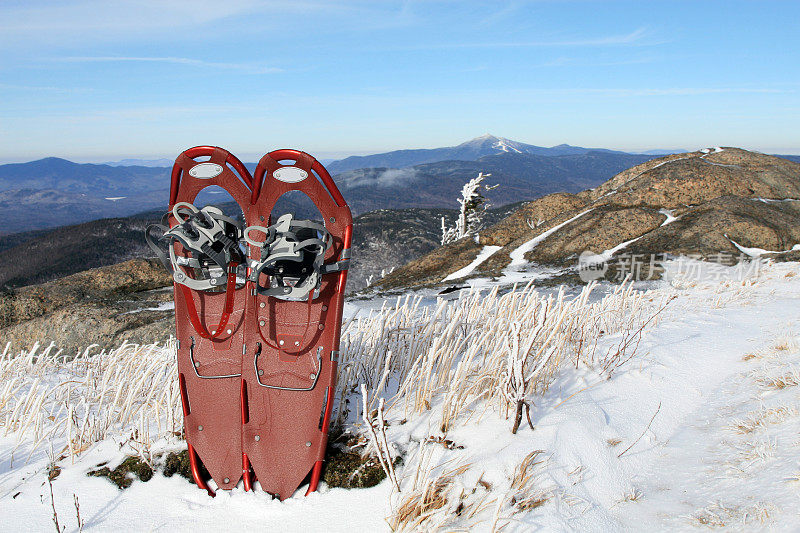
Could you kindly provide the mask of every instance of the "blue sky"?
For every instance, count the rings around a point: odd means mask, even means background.
[[[181,149],[198,144],[218,144],[251,161],[270,148],[296,147],[324,157],[418,147],[449,146],[487,132],[544,147],[562,143],[629,150],[660,148],[696,148],[709,145],[738,146],[773,153],[800,153],[800,1],[534,1],[280,2],[241,0],[40,2],[5,0],[0,5],[0,161],[24,161],[53,154],[79,161],[100,161],[131,157],[174,157]]]

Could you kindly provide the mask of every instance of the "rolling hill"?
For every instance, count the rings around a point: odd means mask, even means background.
[[[381,288],[392,288],[441,283],[446,277],[450,283],[475,276],[500,280],[513,278],[516,273],[532,264],[550,268],[561,274],[571,274],[575,282],[579,255],[589,251],[618,272],[631,257],[645,258],[689,255],[729,264],[743,258],[800,259],[800,164],[781,158],[734,148],[717,148],[665,156],[627,169],[601,185],[575,194],[562,193],[549,195],[527,203],[498,224],[481,232],[479,240],[463,239],[436,250],[395,271],[378,283]],[[646,269],[657,270],[657,261],[640,265]]]

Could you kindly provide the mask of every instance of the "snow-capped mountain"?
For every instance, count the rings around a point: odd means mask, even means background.
[[[353,156],[330,163],[326,167],[332,172],[337,173],[362,168],[402,168],[421,164],[445,161],[474,161],[485,156],[506,153],[515,153],[546,156],[581,155],[592,151],[615,152],[611,150],[585,148],[563,144],[549,148],[532,145],[489,134],[485,134],[455,146],[429,149],[422,149],[400,150],[365,156]]]

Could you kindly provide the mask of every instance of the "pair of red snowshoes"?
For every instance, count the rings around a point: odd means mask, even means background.
[[[282,499],[292,495],[307,477],[309,493],[317,489],[324,458],[335,384],[344,295],[350,251],[352,224],[351,211],[325,168],[311,156],[298,150],[276,150],[262,157],[252,176],[238,158],[218,147],[200,146],[185,151],[177,158],[171,175],[170,208],[160,226],[169,248],[168,256],[157,246],[147,230],[148,240],[173,274],[179,380],[192,475],[197,485],[214,495],[209,476],[219,489],[232,490],[241,480],[246,491],[258,481],[262,489]],[[321,213],[322,221],[298,220],[287,214],[273,221],[271,215],[277,200],[290,190],[305,193]],[[200,191],[209,186],[219,186],[230,194],[241,209],[244,221],[224,215],[220,209],[192,205]]]

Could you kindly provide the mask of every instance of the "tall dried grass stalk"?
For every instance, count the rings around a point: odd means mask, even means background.
[[[13,355],[7,346],[0,359],[0,430],[7,435],[13,433],[17,435],[20,443],[30,444],[30,454],[44,442],[59,442],[62,447],[55,455],[73,457],[110,435],[129,434],[136,436],[136,444],[145,452],[153,437],[180,431],[182,423],[174,344],[170,342],[165,345],[145,345],[125,344],[114,350],[93,352],[97,346],[91,346],[76,356],[68,357],[51,344],[44,348],[37,344],[30,350]]]

